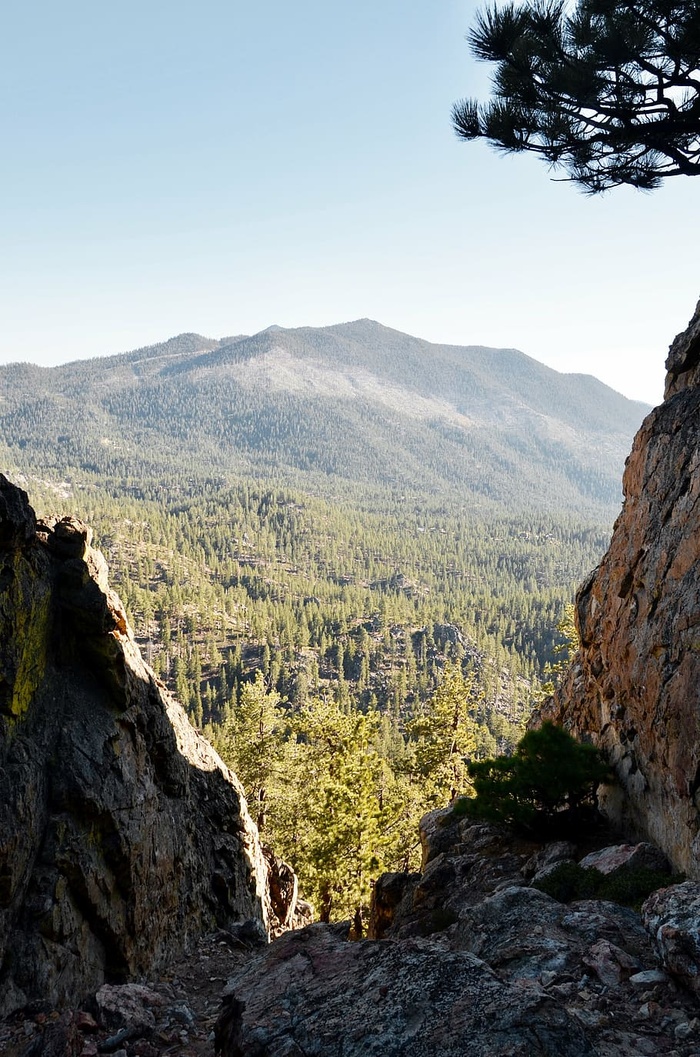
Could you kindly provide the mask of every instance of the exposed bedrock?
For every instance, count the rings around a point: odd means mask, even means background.
[[[674,865],[699,880],[700,876],[700,304],[687,330],[676,339],[669,351],[665,401],[647,416],[636,438],[624,472],[624,503],[605,558],[577,594],[577,620],[581,638],[581,649],[565,683],[544,712],[579,737],[591,738],[610,758],[620,785],[604,797],[603,810],[630,831],[648,837],[664,850]]]
[[[38,525],[25,493],[0,476],[0,1015],[37,998],[57,1004],[74,1002],[106,982],[122,982],[156,970],[185,951],[206,930],[251,918],[270,925],[267,867],[238,782],[141,659],[119,599],[108,586],[105,559],[91,547],[91,529],[74,518]]]

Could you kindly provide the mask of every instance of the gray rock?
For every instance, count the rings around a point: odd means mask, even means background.
[[[95,993],[94,1004],[97,1019],[103,1027],[115,1033],[121,1033],[125,1035],[117,1041],[116,1045],[130,1037],[134,1031],[141,1029],[151,1030],[155,1027],[156,1019],[153,1010],[163,1005],[162,996],[147,986],[135,983],[122,985],[104,985]]]
[[[424,941],[346,943],[325,926],[315,925],[295,933],[288,933],[259,955],[228,983],[224,1009],[216,1028],[217,1050],[225,1057],[348,1057],[485,1057],[508,1053],[512,1057],[594,1057],[594,1050],[580,1025],[541,990],[504,984],[481,960],[467,953],[443,951]]]
[[[232,948],[249,949],[264,946],[269,942],[266,930],[261,922],[255,919],[251,919],[239,924],[233,925],[217,935]]]
[[[669,976],[661,970],[655,969],[651,969],[635,973],[629,977],[629,983],[633,986],[641,989],[669,983]]]
[[[588,902],[565,906],[536,889],[512,887],[464,911],[452,936],[453,946],[472,952],[509,979],[546,979],[548,986],[565,978],[578,977],[588,970],[608,986],[616,986],[653,957],[647,935],[635,913],[611,903]]]
[[[523,876],[529,879],[548,875],[545,871],[549,872],[563,862],[573,861],[576,855],[576,845],[570,841],[557,841],[547,843],[544,847],[529,859],[522,869]]]
[[[165,1014],[171,1019],[187,1027],[193,1025],[196,1019],[195,1015],[186,1003],[180,1003],[166,1009]]]
[[[580,861],[579,865],[585,869],[595,869],[606,876],[622,871],[630,871],[642,869],[670,873],[669,863],[664,854],[655,846],[649,843],[643,842],[632,845],[626,844],[610,846],[589,854]]]
[[[642,919],[655,943],[664,968],[693,992],[700,995],[700,883],[688,881],[682,884],[668,887],[655,892],[647,899],[642,908]]]
[[[676,1026],[674,1030],[674,1036],[678,1039],[685,1039],[692,1035],[697,1033],[699,1021],[695,1018],[691,1021],[683,1021]]]
[[[143,663],[118,597],[108,587],[105,559],[90,546],[90,529],[75,519],[46,522],[34,533],[35,520],[25,494],[0,477],[0,1016],[38,998],[56,1004],[70,1004],[106,983],[123,983],[152,973],[185,952],[203,932],[255,918],[266,932],[272,918],[267,885],[267,867],[240,786],[209,745],[191,727],[183,711]]]
[[[616,945],[605,939],[600,939],[584,954],[582,960],[585,965],[593,971],[603,984],[609,987],[616,987],[624,980],[629,979],[632,974],[640,968],[638,960]]]

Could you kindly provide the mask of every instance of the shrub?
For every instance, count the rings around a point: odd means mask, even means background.
[[[560,902],[567,903],[576,900],[597,898],[599,889],[603,876],[597,869],[585,869],[575,863],[567,862],[560,865],[540,881],[534,881],[532,886]]]
[[[644,868],[640,868],[636,870],[622,870],[614,874],[605,877],[599,889],[598,898],[615,902],[639,910],[642,904],[650,894],[660,888],[681,883],[685,880],[685,874],[678,874],[670,875],[666,872]]]
[[[610,778],[609,768],[596,747],[579,743],[561,728],[547,721],[539,730],[529,731],[520,741],[513,755],[469,763],[468,771],[473,781],[476,796],[472,806],[464,810],[486,820],[505,823],[538,835],[548,834],[574,825],[578,827],[595,812],[597,786]]]
[[[644,868],[633,870],[620,870],[608,876],[595,869],[585,869],[576,863],[563,863],[540,881],[533,882],[533,886],[556,900],[565,903],[583,899],[607,900],[638,909],[647,897],[659,888],[680,883],[684,879],[684,875],[671,875],[666,872]]]

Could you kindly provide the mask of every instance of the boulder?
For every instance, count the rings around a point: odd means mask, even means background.
[[[120,985],[104,985],[97,990],[94,1001],[95,1010],[99,1024],[115,1033],[125,1028],[153,1030],[157,1021],[153,1010],[164,1004],[162,996],[149,987],[136,983]]]
[[[576,855],[577,849],[576,845],[570,841],[554,841],[548,843],[525,863],[521,871],[524,877],[530,880],[538,880],[543,878],[563,863],[573,861]]]
[[[624,980],[629,980],[640,968],[640,962],[622,948],[606,939],[601,939],[592,945],[582,958],[583,964],[592,970],[603,984],[609,987],[616,987]]]
[[[642,908],[642,918],[655,943],[664,967],[674,977],[700,997],[700,883],[687,882],[658,890],[647,899]]]
[[[546,975],[549,985],[568,979],[578,979],[588,969],[592,969],[608,986],[628,977],[653,957],[647,934],[634,911],[606,902],[582,901],[569,905],[563,905],[535,888],[512,887],[496,893],[462,913],[451,936],[451,946],[476,954],[507,979],[536,981]]]
[[[184,711],[143,663],[119,599],[109,587],[105,560],[91,545],[90,529],[72,517],[37,524],[26,495],[0,475],[0,1015],[36,999],[64,1005],[105,984],[122,984],[156,970],[188,949],[203,932],[248,919],[258,920],[266,932],[272,920],[264,858],[238,782],[189,723]]]
[[[590,854],[581,859],[579,865],[585,869],[594,869],[605,875],[611,875],[620,872],[633,872],[641,869],[670,874],[668,861],[662,852],[653,845],[646,842],[642,842],[633,845],[627,844],[606,847]]]

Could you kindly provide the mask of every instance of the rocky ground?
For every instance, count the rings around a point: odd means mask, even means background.
[[[607,875],[663,865],[663,857],[651,844],[623,845],[593,852],[566,840],[537,845],[445,809],[427,815],[420,826],[425,858],[421,874],[386,874],[376,885],[369,941],[348,942],[346,925],[315,925],[285,933],[268,946],[258,924],[251,921],[204,937],[190,957],[173,965],[166,975],[140,983],[102,987],[77,1009],[60,1011],[34,1005],[0,1023],[0,1052],[8,1057],[160,1057],[167,1054],[183,1057],[436,1057],[700,1057],[700,885],[694,882],[670,884],[649,896],[640,912],[608,900],[588,899],[560,902],[532,885],[564,862],[577,862]]]
[[[647,844],[617,846],[594,852],[565,840],[537,845],[447,810],[433,812],[420,823],[424,855],[422,874],[386,874],[376,885],[371,930],[377,939],[349,944],[336,930],[320,924],[286,935],[245,962],[230,980],[216,1035],[224,1057],[558,1057],[700,1057],[700,887],[695,883],[670,884],[647,899],[641,912],[608,900],[586,898],[564,903],[532,886],[563,862],[576,863],[606,876],[664,866],[659,850]]]
[[[97,1001],[86,1000],[82,1009],[59,1012],[48,1007],[35,1006],[15,1014],[0,1024],[0,1053],[7,1057],[96,1057],[99,1053],[117,1057],[160,1057],[165,1054],[180,1057],[210,1057],[214,1054],[214,1026],[221,1011],[221,996],[226,982],[233,973],[240,970],[251,954],[250,942],[237,940],[231,933],[218,932],[202,938],[192,955],[175,964],[161,979],[104,989]]]
[[[218,933],[203,938],[193,955],[174,966],[162,979],[116,988],[103,997],[102,1013],[91,1001],[84,1004],[89,1008],[61,1012],[33,1007],[0,1023],[0,1052],[6,1057],[94,1057],[104,1054],[114,1057],[213,1057],[215,1050],[214,1028],[222,1010],[222,992],[228,980],[243,982],[257,976],[260,1005],[269,1007],[274,978],[262,986],[269,971],[264,957]],[[568,1053],[596,1054],[600,1057],[700,1057],[700,1009],[695,998],[657,967],[631,982],[613,959],[606,983],[590,965],[575,979],[559,982],[555,971],[545,969],[520,996],[519,1019],[530,1018],[533,1028],[557,1012],[548,1030],[556,1034],[561,1057]],[[443,975],[459,981],[459,988],[473,994],[474,981],[484,965],[475,958],[457,966],[446,954],[444,939],[408,941],[406,946],[391,942],[347,944],[336,930],[315,926],[277,941],[281,967],[293,961],[302,945],[336,961],[347,953],[361,975],[367,978],[370,960],[364,952],[376,950],[380,958],[373,967],[377,1003],[384,1003],[395,1025],[401,1025],[401,1012],[391,1007],[404,985],[397,971],[400,962],[423,990],[430,967],[441,963]],[[348,999],[331,977],[324,985],[340,999],[340,1011],[330,1009],[330,993],[317,992],[307,1013],[309,1028],[318,1031],[320,1041],[330,1030],[339,1042],[344,1030],[357,1036],[358,1019],[341,1013]],[[518,1052],[512,1040],[491,1051],[494,1056]],[[598,969],[609,959],[609,949],[598,948]],[[590,1049],[586,1040],[593,1027],[598,1042]],[[487,1046],[496,1045],[491,1020]],[[501,989],[490,973],[486,983],[497,991]],[[300,1003],[312,997],[299,988]],[[359,998],[362,982],[356,977],[354,983]],[[250,1049],[251,1054],[277,1051]],[[369,1027],[360,1020],[360,1034]],[[541,993],[548,994],[549,1012]],[[406,1055],[420,1052],[408,1047]],[[439,1013],[435,1004],[430,1016]]]

